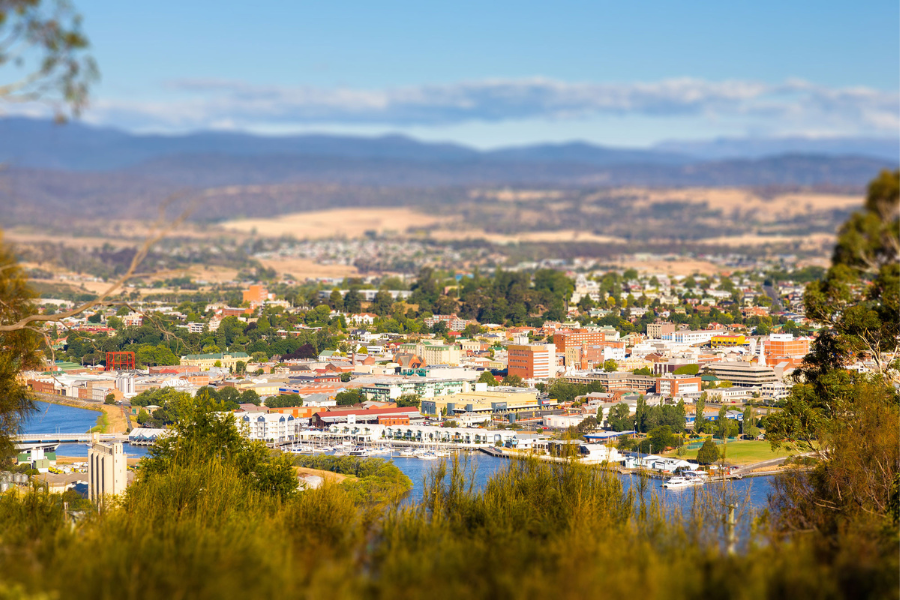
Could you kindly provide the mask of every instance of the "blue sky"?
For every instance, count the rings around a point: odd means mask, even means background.
[[[137,2],[75,0],[102,74],[87,121],[139,130],[176,131],[216,128],[278,133],[313,131],[374,134],[397,131],[425,139],[457,141],[482,147],[577,139],[611,145],[644,146],[668,139],[703,139],[721,136],[840,135],[895,135],[900,121],[897,92],[900,85],[900,11],[896,0],[855,2],[806,1],[700,2],[398,2],[211,2],[206,0]]]

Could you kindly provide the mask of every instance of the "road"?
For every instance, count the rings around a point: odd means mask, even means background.
[[[783,307],[780,296],[773,286],[764,285],[763,290],[766,294],[772,301],[772,312],[783,312]]]

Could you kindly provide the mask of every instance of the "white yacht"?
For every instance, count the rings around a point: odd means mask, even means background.
[[[680,488],[691,487],[697,485],[702,485],[703,481],[699,477],[678,476],[674,476],[662,482],[661,487],[670,489],[675,488]]]

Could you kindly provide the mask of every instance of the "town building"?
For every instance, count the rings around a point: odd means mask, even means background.
[[[569,348],[577,346],[590,345],[595,345],[606,341],[606,332],[598,330],[591,330],[583,328],[570,331],[562,331],[554,333],[553,340],[557,351],[565,354]]]
[[[660,377],[656,380],[656,393],[661,395],[674,397],[685,394],[701,392],[701,377],[697,375],[683,375],[667,374]]]
[[[459,394],[473,389],[475,385],[472,380],[460,378],[448,379],[437,377],[426,377],[414,376],[407,377],[364,378],[360,380],[360,391],[368,400],[381,401],[391,401],[399,399],[402,395],[416,395],[421,399]]]
[[[424,320],[425,325],[430,328],[441,321],[446,324],[448,330],[453,331],[463,331],[468,324],[473,323],[477,324],[477,321],[470,321],[461,318],[454,314],[455,315],[435,315],[431,317],[426,317]]]
[[[673,334],[675,331],[675,324],[670,322],[661,321],[657,321],[652,323],[647,324],[647,334],[650,339],[663,339],[663,335],[668,334]]]
[[[720,379],[730,381],[734,386],[749,387],[760,387],[768,383],[773,383],[779,380],[775,369],[748,362],[732,361],[723,361],[710,363],[704,367],[704,372],[712,374]]]
[[[325,411],[319,411],[313,415],[311,425],[316,428],[325,428],[333,425],[346,424],[352,425],[356,424],[373,425],[409,424],[411,420],[421,420],[422,416],[417,407],[395,407],[391,408],[338,408]]]
[[[427,365],[437,365],[441,364],[454,366],[459,365],[461,354],[459,347],[430,340],[420,340],[419,342],[400,345],[400,352],[413,354],[420,357]]]
[[[768,358],[778,358],[782,357],[791,358],[803,358],[810,352],[810,338],[796,338],[791,334],[771,334],[765,344],[765,352]]]
[[[726,347],[741,346],[747,343],[746,337],[741,334],[720,334],[712,337],[710,343],[713,348],[722,347]]]
[[[561,379],[567,382],[581,384],[600,383],[609,391],[634,391],[644,393],[656,389],[656,377],[641,375],[625,372],[612,372],[592,371],[584,373],[575,373],[567,375]]]
[[[536,379],[544,379],[555,377],[557,372],[556,355],[556,348],[554,344],[532,344],[528,345],[508,345],[508,376],[518,376],[525,380]]]
[[[439,397],[421,401],[421,410],[423,414],[436,416],[441,415],[451,416],[466,414],[495,414],[502,416],[523,411],[540,409],[545,406],[538,398],[536,390],[524,388],[507,388],[500,391],[494,388],[486,391],[465,392],[448,397]],[[557,406],[557,401],[547,401],[546,407]]]
[[[233,369],[238,361],[242,361],[246,363],[249,357],[245,352],[236,352],[234,353],[224,353],[194,354],[181,357],[181,365],[192,365],[200,367],[200,369],[205,370],[215,367],[218,361],[220,367],[228,369]]]
[[[257,284],[249,286],[249,289],[242,292],[242,301],[249,304],[254,307],[264,304],[267,300],[274,299],[274,295],[269,293],[265,287]]]

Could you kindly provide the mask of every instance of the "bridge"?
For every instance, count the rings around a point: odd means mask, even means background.
[[[54,450],[61,444],[88,444],[92,442],[95,434],[87,433],[39,433],[35,434],[21,434],[13,437],[13,441],[18,449],[24,450],[32,448],[42,447],[46,450],[51,448]],[[124,434],[96,434],[97,440],[103,442],[123,442],[128,441],[128,436]]]

